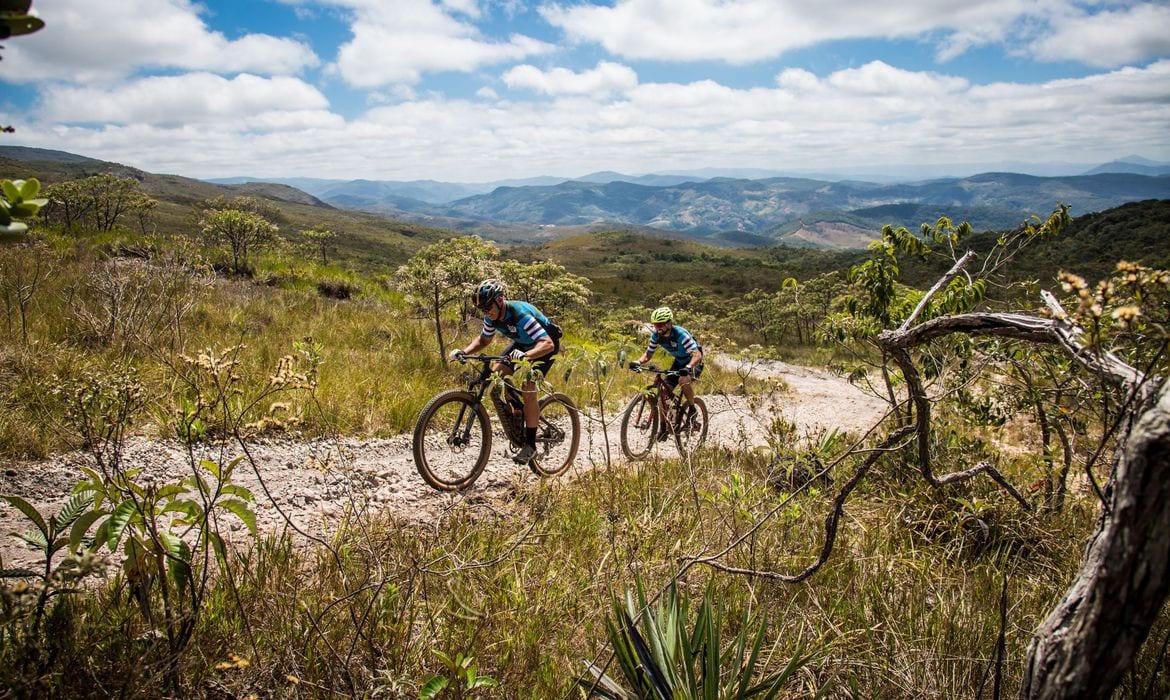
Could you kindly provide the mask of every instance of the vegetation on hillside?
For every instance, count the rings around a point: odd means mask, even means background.
[[[1027,261],[1053,261],[1071,230],[1090,248],[1145,216],[1157,228],[1161,203],[1149,203],[1074,227],[1064,213],[988,238],[944,219],[916,232],[889,226],[871,251],[848,258],[794,250],[728,251],[614,233],[502,254],[484,241],[361,219],[302,204],[212,195],[183,205],[134,179],[157,202],[146,221],[48,218],[0,243],[0,282],[7,331],[0,346],[0,449],[11,459],[75,447],[85,459],[76,490],[62,508],[45,514],[11,495],[5,500],[30,522],[26,540],[45,554],[38,571],[0,570],[0,683],[17,695],[309,695],[565,698],[607,678],[609,697],[650,697],[651,687],[722,686],[726,698],[767,679],[778,696],[926,697],[997,696],[1024,685],[1030,638],[1079,570],[1081,542],[1100,523],[1118,455],[1142,406],[1092,359],[1113,358],[1145,377],[1165,377],[1170,275],[1147,264],[1111,265],[1096,284],[1066,273],[1044,317],[1038,296],[1011,271]],[[554,382],[587,408],[634,394],[635,381],[613,371],[622,350],[640,349],[646,309],[668,303],[713,353],[764,341],[774,353],[818,352],[890,401],[891,418],[871,435],[801,435],[781,419],[759,424],[769,449],[715,445],[687,460],[585,470],[579,478],[518,485],[514,499],[486,509],[474,498],[456,497],[436,524],[367,511],[359,495],[336,537],[307,543],[288,534],[250,535],[228,547],[223,527],[251,529],[262,498],[232,481],[255,437],[396,434],[408,429],[427,397],[452,382],[443,347],[479,331],[466,305],[444,297],[482,274],[504,275],[518,296],[555,300],[569,350]],[[191,460],[189,475],[161,484],[122,461],[126,441],[135,431],[192,444],[225,444],[224,460]],[[1165,612],[1147,621],[1150,640],[1123,670],[1122,698],[1155,697],[1167,693],[1164,644],[1170,621]],[[911,335],[947,323],[1020,320],[1030,333]],[[633,664],[639,639],[682,641],[695,651],[707,639],[703,667],[659,650]],[[704,392],[751,390],[753,384],[712,370],[702,378]],[[1052,329],[1079,329],[1066,346],[1036,344]],[[116,575],[97,582],[98,554],[116,555]],[[136,189],[117,176],[89,185]],[[232,239],[239,222],[258,238]],[[938,287],[910,282],[910,270]]]

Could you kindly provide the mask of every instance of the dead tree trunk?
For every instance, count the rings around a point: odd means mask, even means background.
[[[1134,660],[1165,600],[1170,586],[1170,449],[1170,383],[1162,387],[1156,404],[1144,412],[1129,434],[1118,457],[1107,514],[1102,517],[1078,575],[1060,603],[1036,631],[1029,647],[1020,696],[1032,700],[1063,698],[1109,698]]]
[[[976,313],[936,318],[916,326],[880,333],[877,344],[894,358],[905,375],[916,414],[920,466],[925,478],[934,485],[971,477],[979,468],[939,477],[931,469],[927,437],[930,430],[930,406],[909,351],[933,339],[954,333],[1008,337],[1035,343],[1051,343],[1060,346],[1083,367],[1120,388],[1127,395],[1126,409],[1137,417],[1119,443],[1109,502],[1087,551],[1081,570],[1062,600],[1032,636],[1020,696],[1029,700],[1065,698],[1108,698],[1131,666],[1170,590],[1170,472],[1170,381],[1157,390],[1152,380],[1109,353],[1086,347],[1080,341],[1080,329],[1068,323],[1054,298],[1046,297],[1057,318],[1043,318],[1014,313]]]

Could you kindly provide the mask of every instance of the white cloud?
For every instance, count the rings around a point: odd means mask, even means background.
[[[968,81],[962,78],[939,75],[933,73],[909,71],[895,68],[881,61],[873,61],[859,68],[842,70],[833,74],[829,80],[832,86],[842,92],[861,97],[899,96],[929,100],[938,95],[960,91],[968,85]]]
[[[1002,42],[1019,51],[1033,51],[1044,60],[1074,59],[1092,65],[1116,66],[1125,62],[1146,60],[1167,53],[1170,8],[1162,2],[1127,3],[1122,9],[1090,16],[1081,0],[923,0],[883,3],[866,0],[691,0],[618,0],[611,6],[577,2],[545,4],[540,11],[548,22],[563,29],[574,41],[596,43],[622,58],[673,61],[718,61],[738,65],[774,58],[793,50],[839,39],[917,39],[936,43],[938,59],[949,60],[976,46]]]
[[[1170,104],[1166,99],[1170,59],[1144,68],[1126,68],[1094,76],[1036,84],[1006,83],[979,86],[946,74],[910,72],[877,62],[821,76],[802,70],[784,70],[772,87],[738,89],[709,80],[686,83],[644,83],[605,97],[563,94],[549,101],[497,101],[490,92],[479,100],[453,100],[427,93],[407,101],[375,107],[347,123],[321,110],[309,87],[268,85],[274,95],[303,94],[302,98],[243,107],[184,102],[182,108],[213,115],[195,124],[139,96],[149,92],[142,85],[105,101],[95,94],[75,93],[71,109],[79,116],[88,101],[92,113],[113,114],[119,104],[144,120],[149,109],[159,110],[151,125],[49,127],[17,121],[13,144],[48,146],[156,171],[207,177],[234,175],[307,175],[338,178],[433,179],[467,182],[539,175],[574,176],[603,169],[635,173],[717,166],[731,167],[832,169],[845,165],[991,163],[1007,160],[1101,162],[1132,153],[1170,161]],[[248,91],[240,85],[228,88],[240,101]],[[167,98],[180,101],[183,91],[176,85]]]
[[[612,53],[626,58],[684,61],[713,60],[742,64],[779,56],[788,51],[833,39],[868,37],[900,38],[917,36],[936,29],[961,27],[985,33],[1012,20],[1019,13],[1020,0],[993,0],[973,4],[967,0],[928,0],[924,2],[875,3],[869,0],[673,0],[669,4],[656,0],[619,0],[612,7],[588,4],[546,5],[540,9],[545,18],[577,40],[599,43]]]
[[[55,0],[36,4],[36,8],[47,28],[5,48],[4,79],[15,82],[28,82],[47,79],[62,79],[80,82],[114,79],[128,75],[140,68],[173,68],[222,72],[251,72],[263,74],[290,74],[318,65],[319,59],[307,45],[290,39],[261,34],[248,34],[233,40],[209,29],[199,15],[199,7],[188,0],[123,0],[101,3],[100,11],[93,11],[94,0]]]
[[[556,68],[546,71],[527,64],[514,67],[506,72],[501,78],[511,88],[527,89],[551,95],[569,94],[586,95],[601,97],[617,92],[626,92],[638,84],[637,74],[627,66],[602,60],[594,69],[578,72],[563,68]]]
[[[356,11],[356,18],[352,26],[354,37],[340,48],[337,63],[338,72],[346,82],[355,87],[374,87],[397,83],[416,83],[424,73],[450,71],[469,72],[483,66],[518,60],[552,51],[553,45],[516,33],[504,41],[495,41],[483,36],[476,25],[459,16],[478,17],[476,3],[450,0],[438,5],[430,0],[331,0]]]
[[[1156,5],[1138,5],[1092,15],[1080,13],[1062,19],[1056,23],[1052,31],[1030,46],[1036,57],[1046,60],[1074,60],[1088,65],[1104,67],[1116,67],[1127,63],[1140,62],[1154,56],[1170,54],[1170,4]]]
[[[192,73],[181,76],[152,77],[104,88],[51,86],[43,94],[42,113],[46,118],[64,123],[104,123],[126,125],[170,125],[215,123],[232,131],[244,122],[263,129],[297,128],[307,123],[339,123],[344,121],[327,113],[328,102],[318,90],[298,79],[290,77],[267,78],[244,74],[228,79],[210,73]]]

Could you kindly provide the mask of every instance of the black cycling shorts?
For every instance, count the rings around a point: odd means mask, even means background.
[[[686,368],[690,361],[689,359],[675,359],[669,371],[676,372]],[[668,386],[672,389],[678,385],[679,379],[678,375],[666,375],[664,380]],[[697,379],[702,373],[704,366],[704,362],[700,361],[693,369],[693,378]]]
[[[547,378],[549,369],[550,369],[555,359],[555,355],[559,352],[559,343],[554,341],[554,351],[548,355],[531,361],[531,365],[534,369],[539,371]],[[513,350],[519,349],[516,343],[512,343],[503,352],[504,355],[510,355]],[[501,363],[515,370],[515,365],[512,361],[508,360]]]

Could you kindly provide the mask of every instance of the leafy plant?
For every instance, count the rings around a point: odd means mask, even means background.
[[[35,216],[40,209],[48,203],[48,199],[36,197],[40,190],[40,182],[34,178],[26,180],[0,180],[0,189],[4,195],[0,199],[0,233],[24,233],[27,229],[27,225],[23,220],[29,219]]]
[[[708,587],[691,630],[687,630],[688,606],[672,581],[664,600],[651,605],[639,584],[637,595],[627,590],[624,608],[618,599],[613,600],[613,611],[606,621],[607,631],[625,686],[619,683],[593,663],[586,662],[588,676],[577,680],[590,696],[612,700],[654,699],[669,700],[735,700],[747,698],[775,698],[794,674],[817,655],[799,647],[782,669],[757,679],[766,630],[766,623],[754,621],[747,611],[739,622],[739,631],[729,644],[723,645],[722,632],[724,624],[722,605],[712,604],[713,590]],[[638,621],[644,630],[644,635],[638,631]]]
[[[447,670],[446,675],[434,675],[426,682],[420,692],[420,700],[428,700],[439,697],[444,690],[450,688],[456,693],[456,697],[470,697],[479,689],[496,687],[497,683],[490,677],[478,675],[474,656],[457,653],[454,659],[442,651],[433,650],[434,655],[443,662]],[[456,683],[452,688],[451,683]]]
[[[37,549],[44,560],[40,572],[22,568],[5,569],[0,561],[0,579],[20,579],[33,578],[37,580],[36,587],[18,587],[17,593],[30,594],[34,597],[32,629],[39,629],[48,603],[57,594],[73,591],[70,586],[98,569],[98,563],[91,553],[80,547],[80,540],[93,520],[86,517],[94,505],[94,493],[86,488],[74,492],[55,515],[47,517],[26,500],[14,495],[0,495],[0,499],[15,507],[35,529],[12,535]],[[0,612],[0,622],[14,619],[20,616],[20,605],[10,605]],[[68,546],[70,554],[55,563],[53,558]]]

